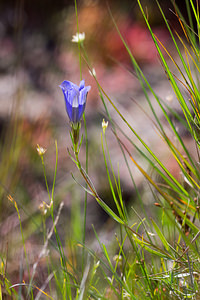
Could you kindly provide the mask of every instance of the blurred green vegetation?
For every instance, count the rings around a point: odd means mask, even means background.
[[[188,77],[181,73],[181,82],[166,65],[170,59],[166,50],[171,49],[170,35],[164,26],[163,18],[156,5],[143,0],[143,7],[148,6],[146,23],[151,22],[153,32],[147,30],[144,19],[136,1],[78,1],[79,32],[87,32],[82,53],[83,73],[87,80],[93,82],[87,105],[86,118],[89,146],[89,171],[86,176],[75,159],[76,166],[69,156],[67,149],[72,152],[69,134],[70,129],[64,107],[62,96],[57,89],[63,79],[79,80],[78,47],[70,42],[77,28],[73,1],[9,1],[0,3],[0,154],[0,199],[1,277],[0,286],[5,294],[10,294],[9,286],[20,282],[16,289],[20,299],[36,298],[39,289],[28,290],[19,284],[30,282],[44,290],[48,285],[48,294],[54,299],[83,299],[89,294],[88,299],[132,299],[137,298],[168,299],[172,290],[177,299],[193,297],[198,287],[199,263],[197,235],[199,226],[199,168],[198,164],[199,130],[199,95],[198,82],[199,68],[198,43],[193,32],[187,41],[193,50],[190,54],[186,48],[187,37],[181,29],[178,18],[168,9],[173,7],[169,1],[160,1],[169,25],[180,33],[179,46],[186,56],[178,55]],[[142,111],[142,134],[151,134],[150,127],[154,125],[158,133],[169,147],[167,162],[170,171],[162,170],[161,143],[152,146],[159,150],[154,154],[142,140],[144,148],[138,151],[135,130],[131,122],[136,118],[132,113],[131,106],[136,111],[132,97],[133,90],[137,90],[135,95],[141,100],[140,82],[148,104],[149,92],[153,89],[139,67],[150,69],[150,80],[159,81],[160,74],[156,71],[161,60],[174,91],[183,109],[182,113],[171,108],[169,102],[165,105],[153,90],[153,95],[163,112],[172,131],[172,140],[164,133],[162,121],[150,105],[151,110],[157,122],[147,123],[147,117]],[[78,183],[84,186],[83,173],[87,183],[91,183],[89,175],[96,188],[88,198],[86,226],[86,240],[91,259],[89,263],[82,249],[84,192],[71,176],[71,172]],[[87,64],[95,67],[99,81],[107,85],[120,108],[120,115],[115,108],[115,102],[105,93],[101,85],[89,76]],[[113,131],[108,129],[107,146],[105,140],[101,143],[101,120],[105,114]],[[46,181],[43,173],[44,169],[36,149],[37,144],[47,149],[44,158]],[[84,138],[79,158],[85,170],[86,142]],[[125,40],[121,39],[113,25],[107,3]],[[162,50],[159,61],[157,52],[149,33],[156,34],[155,45]],[[141,180],[133,163],[145,166],[140,168],[145,178]],[[180,136],[173,121],[184,129],[185,136]],[[185,153],[181,153],[173,138],[179,141]],[[197,75],[197,80],[190,69],[189,57]],[[177,279],[182,275],[191,278],[191,282]],[[191,257],[184,256],[186,247],[190,247]],[[54,140],[58,140],[58,157],[56,151]],[[184,17],[187,7],[181,2]],[[90,59],[84,65],[86,51]],[[127,173],[133,174],[136,180],[128,178]],[[121,117],[129,129],[118,121]],[[130,77],[123,78],[123,69]],[[52,207],[51,194],[55,187]],[[55,167],[57,171],[56,182],[54,175]],[[192,148],[198,149],[193,156]],[[105,169],[104,163],[107,159],[108,165]],[[112,116],[105,113],[112,110]],[[131,166],[126,174],[127,164]],[[121,256],[118,261],[114,254]],[[180,164],[174,167],[175,160]],[[100,259],[101,269],[97,268]],[[106,99],[107,106],[102,107]],[[46,182],[50,192],[48,196]],[[101,97],[103,104],[98,104]],[[142,101],[143,111],[146,107]],[[190,138],[189,143],[184,137]],[[101,207],[95,202],[94,196]],[[172,260],[175,267],[171,268]],[[190,95],[193,100],[188,101]]]

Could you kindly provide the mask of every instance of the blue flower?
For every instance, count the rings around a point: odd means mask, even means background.
[[[76,124],[80,122],[81,119],[85,109],[87,94],[91,87],[89,86],[85,86],[85,82],[83,79],[78,87],[77,85],[69,81],[63,81],[60,86],[63,92],[65,100],[66,108],[67,113],[72,124]]]

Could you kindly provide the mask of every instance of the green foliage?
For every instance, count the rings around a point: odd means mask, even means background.
[[[148,19],[148,15],[142,5],[142,1],[138,0],[138,4],[156,48],[167,79],[172,87],[183,115],[179,115],[174,109],[157,95],[130,50],[111,13],[110,16],[122,42],[128,53],[151,113],[150,118],[163,143],[167,146],[170,153],[177,163],[182,179],[176,178],[159,157],[159,150],[157,154],[137,132],[119,109],[117,103],[109,97],[94,73],[83,42],[78,42],[80,69],[81,78],[84,62],[91,71],[114,136],[126,166],[137,195],[136,207],[129,208],[124,199],[119,167],[114,164],[107,135],[107,126],[104,121],[102,135],[97,138],[101,140],[101,152],[105,165],[105,173],[107,177],[107,183],[113,203],[112,208],[96,189],[90,176],[88,166],[89,162],[86,119],[84,119],[86,154],[86,161],[82,162],[80,156],[80,150],[84,145],[82,137],[77,148],[72,137],[72,148],[68,150],[68,154],[76,166],[83,180],[85,185],[81,184],[73,173],[72,177],[75,181],[85,192],[84,213],[82,219],[80,201],[74,202],[72,206],[72,216],[71,227],[74,234],[67,241],[63,241],[59,234],[58,223],[63,206],[62,202],[56,207],[55,192],[58,158],[58,149],[56,141],[55,168],[52,186],[48,182],[45,161],[45,150],[38,145],[38,152],[41,159],[46,187],[50,203],[43,202],[41,218],[36,223],[37,230],[41,231],[43,235],[43,246],[31,271],[29,265],[23,225],[21,221],[20,211],[16,202],[10,194],[8,198],[13,205],[18,215],[25,258],[28,281],[18,283],[18,292],[13,288],[17,287],[6,278],[6,258],[1,255],[0,300],[4,292],[9,295],[13,294],[14,299],[20,299],[22,292],[21,288],[25,287],[26,299],[34,299],[36,289],[43,299],[139,299],[199,299],[200,295],[199,286],[200,271],[199,237],[200,233],[199,210],[200,171],[199,162],[200,135],[199,48],[199,32],[200,28],[199,7],[191,0],[185,0],[189,19],[189,26],[185,21],[178,8],[174,5],[174,10],[183,32],[185,39],[171,29],[158,1],[156,1],[164,22],[176,50],[176,61],[154,33]],[[102,241],[93,225],[93,231],[100,250],[100,254],[86,245],[86,227],[87,205],[89,195],[93,197],[101,207],[116,224],[116,233],[109,245]],[[132,169],[132,164],[141,172],[150,192],[148,196],[155,205],[151,205],[149,209],[152,213],[147,213],[144,208],[145,196],[136,186]],[[44,260],[47,272],[47,278],[42,288],[38,287],[35,277],[40,260]],[[197,154],[195,159],[177,128],[175,122],[183,125],[194,145]],[[151,93],[163,114],[172,134],[168,135],[162,120],[158,116],[154,105],[149,98]],[[110,112],[110,106],[121,119],[125,126],[122,130],[114,121]],[[51,217],[52,225],[50,231],[46,230],[47,217]],[[75,0],[75,8],[77,20],[77,31],[79,32],[77,4]],[[171,62],[178,72],[177,76],[170,68]],[[151,174],[146,170],[145,165],[149,166],[152,170]],[[126,128],[130,130],[131,136],[127,134]],[[193,15],[197,24],[193,25]],[[197,33],[193,30],[197,26]]]

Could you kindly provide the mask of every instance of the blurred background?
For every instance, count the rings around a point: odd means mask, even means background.
[[[37,144],[47,149],[44,157],[48,181],[50,188],[53,181],[55,162],[55,140],[58,140],[58,168],[55,192],[55,207],[64,200],[64,206],[59,222],[59,231],[64,242],[69,236],[78,241],[82,234],[69,225],[74,216],[82,218],[84,197],[84,191],[74,181],[71,176],[71,171],[80,183],[84,184],[74,164],[69,157],[67,150],[71,145],[69,134],[70,129],[62,92],[58,85],[64,80],[69,80],[79,85],[80,79],[78,45],[71,42],[72,36],[77,32],[74,1],[60,0],[56,1],[44,0],[0,0],[0,158],[1,162],[0,175],[0,243],[1,253],[9,252],[8,267],[10,274],[18,274],[18,265],[12,263],[13,256],[20,255],[21,246],[18,217],[13,205],[7,198],[10,193],[19,206],[23,226],[29,254],[33,262],[43,241],[40,229],[40,204],[44,201],[48,203],[48,199],[41,161],[36,150]],[[129,57],[116,31],[111,18],[111,12],[134,56],[157,93],[166,101],[174,103],[173,95],[151,38],[136,1],[129,0],[119,1],[78,0],[78,16],[80,32],[85,32],[86,37],[84,44],[91,66],[95,68],[98,81],[133,127],[155,151],[159,147],[159,154],[173,171],[174,164],[160,144],[159,138],[155,131],[151,122],[135,103],[137,102],[145,111],[149,111]],[[94,80],[88,71],[87,64],[83,63],[83,77],[88,85],[92,87],[89,93],[85,112],[88,132],[89,150],[89,174],[100,196],[112,207],[112,197],[106,178],[100,139],[102,119],[106,117]],[[107,132],[110,152],[116,175],[119,166],[124,200],[128,206],[137,205],[137,197],[119,148],[109,125]],[[115,225],[97,204],[95,200],[89,196],[87,218],[87,241],[93,243],[92,223],[100,231],[105,243],[110,240],[110,235]],[[171,53],[175,55],[171,40],[155,1],[143,0],[142,4],[146,11],[154,32]],[[160,3],[172,28],[182,33],[171,2],[162,0]],[[131,164],[135,182],[145,196],[144,179]],[[129,135],[131,134],[110,106],[110,112],[115,122]],[[80,159],[85,166],[85,139],[80,154]],[[147,196],[144,205],[148,208],[154,201]],[[182,1],[176,1],[184,14],[186,10]]]

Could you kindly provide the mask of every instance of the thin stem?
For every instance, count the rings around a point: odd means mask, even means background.
[[[85,192],[84,209],[84,221],[83,228],[83,239],[82,258],[82,273],[83,275],[85,260],[85,245],[86,227],[86,223],[87,205],[87,192]],[[88,173],[88,148],[87,129],[85,116],[85,112],[83,116],[85,133],[86,149],[86,173]],[[82,79],[82,70],[81,51],[81,46],[80,42],[78,42],[79,56],[79,60],[80,76],[81,81]],[[75,5],[75,9],[77,25],[77,31],[79,35],[78,13],[77,6],[77,2],[78,1],[74,0]],[[76,152],[76,158],[78,158],[78,154]],[[87,184],[86,182],[85,188],[87,189]],[[78,159],[77,160],[78,162]]]
[[[51,204],[53,208],[54,193],[55,185],[55,184],[57,172],[58,158],[58,152],[57,141],[55,141],[56,153],[56,159],[55,168],[54,177],[52,189],[51,195],[51,199],[50,206]]]
[[[27,269],[29,277],[30,279],[30,271],[29,267],[28,258],[26,250],[25,241],[23,231],[22,225],[21,218],[17,204],[15,200],[13,198],[13,202],[18,215],[19,222],[20,228],[22,239],[22,240],[24,251],[27,267]],[[27,294],[28,296],[31,291],[31,295],[33,298],[33,291],[31,286],[30,284],[27,292]]]
[[[51,203],[51,197],[48,184],[47,179],[45,166],[43,156],[41,156],[41,158],[43,169],[45,181],[46,187],[47,190],[50,203]]]
[[[82,257],[82,270],[84,269],[85,253],[85,245],[86,229],[86,223],[87,207],[87,191],[86,192],[85,190],[84,210],[84,218],[83,235],[83,240]],[[86,172],[88,175],[88,144],[87,129],[85,116],[85,112],[83,116],[84,124],[85,136],[85,140],[86,146],[85,144],[86,152]],[[85,189],[87,190],[88,187],[87,182],[85,185]]]

